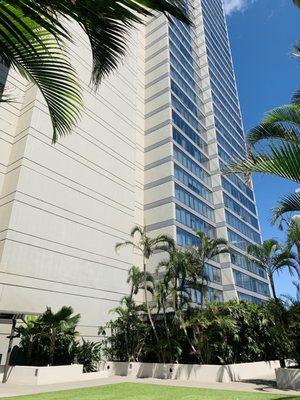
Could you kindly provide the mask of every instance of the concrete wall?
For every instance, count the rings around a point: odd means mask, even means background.
[[[238,381],[250,379],[275,379],[275,370],[279,365],[279,361],[272,361],[268,362],[261,362],[240,364],[226,365],[172,364],[144,363],[131,363],[113,362],[101,363],[100,371],[107,371],[109,376],[130,376],[140,378],[152,377],[162,379],[192,380],[205,383],[216,382],[223,382]]]
[[[78,364],[62,366],[44,367],[18,366],[11,367],[9,371],[8,378],[9,383],[12,383],[28,385],[40,385],[47,384],[68,382],[77,381],[81,380],[81,376],[83,375],[83,366]]]
[[[145,378],[168,379],[187,381],[194,381],[206,383],[240,381],[250,379],[275,379],[275,368],[278,381],[282,388],[291,388],[295,389],[299,388],[300,371],[293,369],[278,369],[279,361],[272,361],[270,362],[263,362],[227,365],[170,364],[126,362],[105,362],[100,364],[98,372],[90,373],[83,373],[83,369],[82,365],[57,366],[48,367],[15,366],[10,368],[8,378],[9,383],[37,385],[55,383],[87,380],[98,379],[111,376],[120,376],[138,378]]]
[[[296,390],[300,390],[300,369],[296,369],[290,368],[291,369],[283,368],[277,368],[276,370],[276,374],[277,388],[285,390],[289,389]]]
[[[84,91],[84,111],[79,125],[70,136],[61,139],[54,147],[51,143],[52,128],[45,103],[37,89],[13,71],[9,73],[7,89],[19,101],[0,105],[1,130],[0,137],[0,311],[39,313],[49,306],[56,310],[63,305],[70,305],[81,314],[80,333],[87,338],[96,338],[98,326],[106,322],[109,309],[118,305],[121,298],[128,293],[127,272],[132,264],[140,264],[140,258],[129,249],[117,254],[114,249],[116,243],[128,239],[128,233],[134,224],[143,225],[144,109],[144,39],[141,31],[134,31],[130,39],[128,56],[113,75],[104,81],[97,94],[89,86],[91,67],[91,55],[87,39],[79,30],[74,30],[76,45],[72,50],[72,58]]]
[[[269,378],[275,379],[275,369],[280,366],[280,361],[270,361],[268,362],[245,363],[228,365],[226,366],[228,374],[229,374],[231,381],[239,381],[247,379],[257,379],[258,377],[262,378],[271,379]]]

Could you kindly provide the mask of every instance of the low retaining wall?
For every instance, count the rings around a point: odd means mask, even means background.
[[[109,362],[101,364],[101,371],[107,371],[109,376],[127,376],[139,378],[150,378],[182,380],[195,380],[201,382],[229,382],[230,380],[229,376],[226,371],[226,367],[218,365],[203,365],[173,364],[145,363],[138,363],[134,362],[130,363],[114,362]]]
[[[25,366],[14,366],[10,367],[8,374],[8,382],[11,383],[21,384],[36,385],[40,385],[47,384],[68,382],[77,381],[81,380],[81,376],[83,375],[83,365],[75,364],[74,365],[58,366],[41,367]]]
[[[10,383],[36,385],[79,381],[83,381],[99,379],[111,376],[124,376],[140,378],[148,378],[169,379],[187,381],[195,381],[203,383],[226,382],[255,379],[275,379],[275,368],[279,367],[279,361],[273,361],[271,362],[264,362],[241,364],[227,365],[171,364],[147,363],[106,362],[100,364],[100,368],[98,372],[88,373],[83,373],[83,366],[78,364],[63,366],[37,367],[27,366],[14,366],[9,368],[8,381]],[[285,371],[298,371],[298,376],[300,375],[299,370],[287,370]]]
[[[262,362],[227,365],[203,365],[195,364],[191,365],[187,364],[171,364],[141,363],[107,362],[101,364],[100,369],[107,372],[109,376],[130,376],[140,378],[145,378],[150,377],[162,379],[192,380],[205,383],[218,382],[225,382],[238,381],[250,379],[275,379],[275,368],[278,368],[280,365],[279,361],[272,361],[268,362]]]
[[[286,368],[277,368],[276,371],[276,375],[277,387],[280,389],[285,389],[300,390],[300,369]]]
[[[275,379],[275,369],[280,367],[280,361],[270,361],[268,362],[262,362],[248,363],[227,365],[226,368],[231,381],[236,381],[256,379]]]

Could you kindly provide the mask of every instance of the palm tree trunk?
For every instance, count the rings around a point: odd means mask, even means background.
[[[276,294],[275,284],[274,282],[273,275],[271,274],[269,274],[269,278],[272,291],[273,298],[276,300],[278,300],[278,298]]]
[[[31,339],[28,345],[26,357],[26,364],[29,365],[30,365],[32,356],[33,346],[33,342]]]
[[[162,308],[163,308],[163,312],[165,328],[166,332],[167,339],[170,355],[171,357],[172,351],[170,337],[170,333],[168,325],[168,323],[166,315],[166,310],[165,303]],[[164,358],[164,364],[166,361],[165,356]],[[171,358],[169,361],[170,362],[172,362]]]
[[[147,310],[148,317],[155,337],[158,343],[159,340],[155,326],[154,322],[153,321],[150,308],[148,299],[147,284],[147,274],[146,263],[145,260],[143,264],[144,280],[144,290],[145,302]]]
[[[174,308],[176,312],[178,309],[178,278],[179,277],[175,276],[174,288],[175,294],[175,302],[174,306],[175,306]]]
[[[51,365],[51,367],[54,363],[54,357],[55,347],[56,341],[55,336],[53,333],[50,340],[49,353],[49,365]]]

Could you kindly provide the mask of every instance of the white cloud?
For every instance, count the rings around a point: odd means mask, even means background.
[[[228,15],[232,14],[234,12],[243,11],[251,4],[256,0],[224,0],[225,12]]]

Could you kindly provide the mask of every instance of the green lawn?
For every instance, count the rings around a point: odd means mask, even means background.
[[[28,400],[278,400],[282,399],[293,400],[300,400],[300,396],[277,395],[261,393],[252,393],[229,391],[214,390],[191,388],[163,386],[159,385],[124,383],[116,384],[97,387],[70,390],[57,392],[45,393],[34,395],[22,396],[21,399]],[[18,399],[10,397],[1,400]]]

